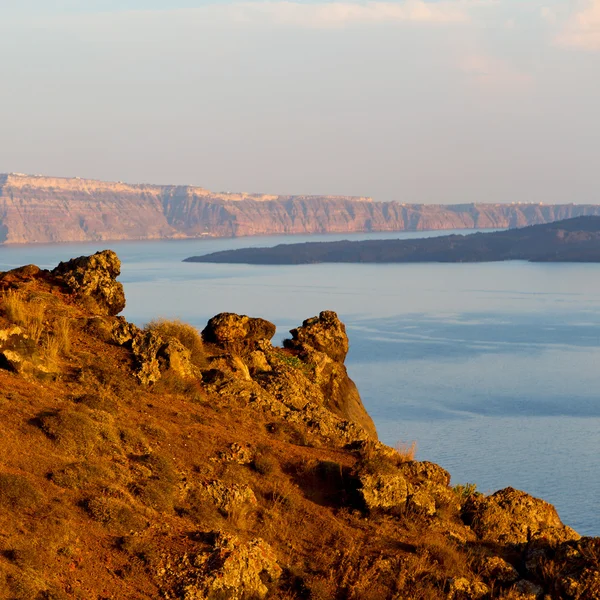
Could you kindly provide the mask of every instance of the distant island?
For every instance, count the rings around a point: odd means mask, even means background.
[[[19,244],[113,240],[145,240],[334,233],[516,228],[586,215],[600,216],[600,205],[517,203],[418,204],[404,202],[402,191],[398,191],[398,201],[378,202],[369,197],[357,196],[256,194],[241,192],[214,192],[198,186],[134,184],[14,173],[0,175],[0,244]]]
[[[475,262],[518,260],[541,262],[600,262],[600,216],[584,216],[550,223],[503,231],[414,239],[320,242],[278,245],[270,248],[249,248],[225,251],[187,258],[185,262],[263,264],[358,263]]]

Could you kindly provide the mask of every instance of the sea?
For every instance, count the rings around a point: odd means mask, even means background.
[[[63,260],[111,247],[120,255],[127,305],[123,315],[140,326],[156,317],[179,318],[202,328],[211,316],[226,311],[267,318],[278,326],[275,342],[280,343],[292,328],[323,310],[335,310],[346,325],[351,344],[347,365],[383,442],[392,446],[416,443],[416,459],[436,462],[451,472],[452,484],[476,483],[478,490],[487,494],[510,485],[555,504],[562,520],[582,534],[599,536],[600,455],[600,264],[537,264],[520,261],[472,264],[320,264],[289,266],[263,266],[184,263],[183,258],[226,249],[308,241],[413,238],[457,232],[435,232],[253,237],[247,238],[83,243],[0,247],[0,271],[31,263],[48,268]]]

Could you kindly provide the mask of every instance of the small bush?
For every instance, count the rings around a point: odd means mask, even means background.
[[[410,462],[415,460],[416,450],[417,445],[415,440],[410,443],[406,443],[399,440],[394,447],[398,454],[400,463],[406,462]]]
[[[69,489],[81,489],[92,484],[98,484],[110,479],[107,472],[97,466],[84,462],[80,462],[67,465],[61,469],[52,472],[47,476],[52,482],[61,487]]]
[[[116,499],[99,496],[86,498],[82,503],[82,506],[88,515],[94,520],[106,526],[110,526],[128,530],[138,528],[143,525],[142,518],[138,515],[129,507],[122,502]]]
[[[156,333],[162,337],[167,338],[176,338],[179,342],[190,351],[192,363],[200,367],[206,365],[206,358],[204,349],[202,339],[197,329],[192,326],[177,319],[172,320],[162,319],[158,319],[150,322],[146,325],[145,329]]]
[[[40,498],[40,494],[30,481],[26,477],[19,475],[7,473],[0,473],[0,506],[11,509],[21,510],[34,508],[39,505]]]
[[[160,455],[154,454],[148,454],[136,459],[146,468],[150,469],[151,475],[134,483],[131,487],[131,491],[147,506],[161,512],[171,511],[173,509],[175,488],[177,480],[177,474],[170,460]]]
[[[71,334],[70,323],[68,319],[64,317],[59,317],[56,322],[54,328],[54,336],[60,353],[65,356],[69,355],[71,348]]]
[[[474,483],[468,483],[464,484],[460,484],[453,486],[453,490],[460,500],[461,504],[465,502],[469,497],[476,495],[480,495],[480,492],[477,491],[477,485]]]
[[[112,415],[116,414],[118,410],[117,402],[103,394],[85,394],[75,399],[76,403],[87,407],[93,410],[103,411]]]
[[[21,291],[15,290],[9,290],[3,294],[2,298],[6,317],[12,322],[25,328],[32,339],[38,343],[44,328],[45,309],[46,309],[45,303],[40,299],[28,299]]]
[[[104,438],[108,437],[109,432],[102,427],[87,415],[76,411],[65,410],[55,413],[44,414],[39,417],[39,423],[42,431],[64,451],[78,455],[87,456],[94,452]]]
[[[273,472],[277,469],[278,465],[277,461],[273,456],[266,452],[260,451],[262,452],[257,451],[255,455],[251,464],[253,470],[262,475],[267,475]]]

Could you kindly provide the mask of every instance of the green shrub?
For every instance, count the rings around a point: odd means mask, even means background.
[[[466,501],[469,497],[476,495],[480,495],[480,492],[477,491],[477,485],[474,483],[467,483],[465,484],[460,484],[456,485],[452,488],[454,492],[458,497],[462,503]]]

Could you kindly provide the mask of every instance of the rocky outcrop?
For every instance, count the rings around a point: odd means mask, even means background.
[[[130,185],[119,182],[110,183],[76,178],[62,178],[12,174],[0,176],[0,243],[26,243],[198,237],[223,237],[270,234],[302,234],[334,232],[388,231],[477,228],[511,228],[585,215],[600,215],[600,207],[591,205],[491,204],[435,205],[408,204],[397,202],[377,202],[365,197],[333,196],[288,196],[236,193],[215,193],[200,187],[185,186]]]
[[[349,350],[349,343],[344,324],[338,318],[336,313],[332,311],[323,311],[318,316],[304,321],[301,327],[290,330],[293,339],[284,341],[286,347],[297,349],[303,349],[307,346],[325,354],[334,361],[343,363]]]
[[[253,347],[257,342],[262,341],[270,342],[276,331],[276,328],[274,324],[262,318],[252,318],[245,315],[239,315],[232,313],[220,313],[209,320],[206,327],[202,332],[203,341],[215,344],[225,349],[234,347],[238,348],[245,347]]]
[[[33,340],[18,326],[10,326],[12,327],[0,330],[0,368],[18,373],[24,373],[35,369],[33,362],[36,354],[36,346]]]
[[[579,539],[579,535],[573,530],[562,523],[554,507],[550,504],[540,499],[535,498],[524,492],[510,488],[498,491],[490,496],[473,495],[468,499],[463,508],[463,515],[466,522],[471,525],[473,529],[483,541],[507,544],[525,544],[536,538],[541,538],[548,542],[561,542]]]
[[[271,586],[278,581],[282,574],[282,569],[278,564],[276,555],[270,546],[260,538],[244,542],[234,535],[218,532],[214,536],[212,547],[208,552],[199,554],[193,560],[180,587],[182,600],[208,600],[221,598],[231,600],[261,599],[266,597]]]
[[[133,337],[130,342],[135,362],[135,375],[143,385],[148,385],[156,383],[165,371],[170,371],[183,378],[201,378],[200,372],[192,364],[190,350],[176,339],[172,338],[166,340],[153,331],[138,331]]]
[[[91,299],[90,309],[99,314],[115,316],[125,308],[125,297],[122,284],[115,279],[120,275],[120,260],[112,250],[105,250],[90,256],[84,256],[61,263],[50,273],[57,279],[63,282],[68,289],[80,298]]]
[[[313,380],[321,389],[326,399],[325,406],[335,414],[358,423],[372,436],[376,437],[375,427],[363,404],[355,385],[349,377],[343,363],[349,350],[349,342],[344,325],[334,311],[322,311],[319,316],[304,321],[301,327],[291,330],[292,339],[284,341],[284,346],[297,353],[304,363],[311,366],[313,374]]]

